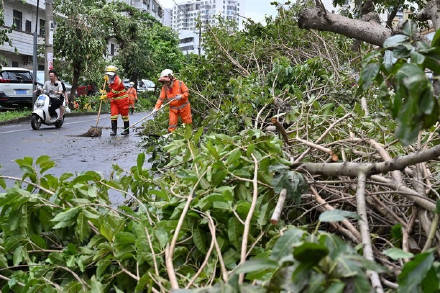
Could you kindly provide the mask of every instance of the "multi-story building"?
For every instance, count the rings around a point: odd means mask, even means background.
[[[26,0],[22,1],[12,0],[4,0],[4,16],[5,26],[9,28],[14,28],[8,36],[11,42],[12,47],[7,43],[0,45],[0,55],[3,57],[1,61],[2,65],[32,69],[33,59],[33,35],[35,28],[37,4],[37,0]],[[38,44],[44,44],[45,28],[45,15],[44,11],[45,7],[45,0],[40,0],[37,26]],[[44,70],[44,60],[41,59],[38,66],[39,70]]]
[[[12,28],[12,32],[8,34],[12,47],[7,43],[0,45],[0,61],[3,66],[22,67],[32,69],[33,65],[33,34],[35,30],[37,0],[4,0],[4,13],[5,27]],[[121,1],[142,10],[147,11],[163,24],[164,11],[157,0],[108,0],[108,2],[117,1]],[[40,45],[45,43],[44,37],[45,35],[45,9],[46,5],[45,0],[40,0],[37,25],[38,43]],[[118,46],[116,40],[109,40],[107,48],[107,56],[111,57],[117,54]],[[39,59],[38,70],[44,70],[44,59]]]
[[[224,19],[234,21],[239,27],[240,23],[240,0],[190,0],[178,3],[173,7],[172,14],[172,27],[179,35],[181,50],[185,53],[198,53],[199,43],[199,29],[204,32],[206,25],[216,25],[219,16]],[[201,28],[197,27],[200,23]]]
[[[107,0],[107,2],[124,2],[131,6],[132,6],[140,10],[146,11],[156,18],[159,22],[163,23],[163,9],[157,0]]]

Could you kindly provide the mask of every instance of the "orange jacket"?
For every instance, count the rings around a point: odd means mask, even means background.
[[[170,103],[170,109],[177,109],[177,110],[181,109],[187,105],[189,105],[189,101],[188,99],[189,95],[189,91],[186,85],[181,81],[174,79],[170,90],[165,84],[162,88],[159,99],[158,99],[154,109],[158,110],[162,104],[168,102],[168,100],[173,98],[177,95],[181,95],[183,97],[179,100],[177,100]]]
[[[118,99],[128,98],[128,95],[124,85],[123,86],[122,80],[118,77],[120,76],[116,75],[113,82],[109,85],[110,89],[110,92],[107,93],[107,98],[114,100],[120,100]]]
[[[135,88],[134,87],[130,87],[127,91],[128,96],[131,102],[132,101],[136,101],[138,99],[137,94],[137,92]]]

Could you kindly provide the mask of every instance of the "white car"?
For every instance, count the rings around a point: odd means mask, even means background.
[[[28,69],[16,67],[2,67],[0,70],[0,106],[27,105],[29,106],[32,105],[33,91],[33,81],[32,72]]]
[[[138,82],[138,86],[137,88],[138,92],[143,92],[145,91],[150,92],[154,92],[155,90],[155,84],[151,80],[143,79],[139,81]]]

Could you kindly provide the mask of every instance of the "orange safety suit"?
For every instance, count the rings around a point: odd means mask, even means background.
[[[136,89],[134,87],[130,87],[127,91],[127,92],[129,99],[129,104],[131,108],[134,108],[135,102],[138,100],[137,93]]]
[[[111,120],[117,120],[120,113],[124,122],[129,122],[129,100],[127,92],[121,80],[117,74],[114,78],[113,82],[109,84],[110,90],[107,94],[107,98],[111,99]]]
[[[179,100],[175,100],[170,103],[169,116],[169,124],[168,131],[171,132],[175,130],[177,126],[178,122],[178,117],[180,116],[183,123],[188,124],[192,123],[191,109],[190,104],[188,99],[189,93],[187,86],[181,81],[174,79],[172,83],[170,88],[166,85],[163,86],[161,91],[160,96],[156,103],[155,108],[157,111],[163,103],[167,103],[171,99],[178,95],[183,97]]]

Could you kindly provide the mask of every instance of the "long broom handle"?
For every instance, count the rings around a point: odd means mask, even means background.
[[[104,100],[100,99],[100,103],[98,111],[97,119],[95,128],[99,127],[98,126],[99,121],[100,117],[101,109],[102,105],[102,101]],[[106,83],[106,79],[105,81],[104,79],[103,90],[105,90]]]
[[[135,126],[146,119],[152,116],[153,112],[150,113],[135,123],[131,125],[125,129],[124,130],[128,129]],[[159,111],[163,108],[169,104],[173,101],[175,100],[173,99],[172,99],[166,103],[160,108],[159,108],[158,112]]]

